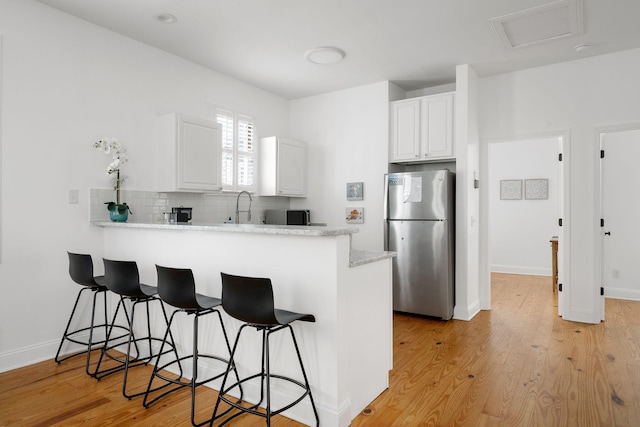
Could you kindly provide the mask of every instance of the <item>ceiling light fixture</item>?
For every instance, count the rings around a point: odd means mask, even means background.
[[[160,13],[156,15],[155,14],[155,19],[160,22],[163,23],[168,24],[172,24],[177,22],[177,17],[171,14],[167,13]]]
[[[589,44],[580,44],[574,47],[574,48],[576,52],[581,52],[589,49],[592,46]]]
[[[341,62],[345,56],[345,53],[341,50],[337,48],[333,47],[320,47],[309,50],[305,54],[305,58],[309,61],[315,64],[331,64]]]

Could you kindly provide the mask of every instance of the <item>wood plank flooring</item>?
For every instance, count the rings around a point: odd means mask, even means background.
[[[351,423],[355,426],[640,426],[640,302],[607,299],[606,304],[606,321],[596,326],[563,321],[559,316],[548,277],[494,274],[492,286],[492,311],[482,311],[470,322],[452,320],[448,322],[396,314],[394,318],[394,368],[390,376],[390,386]],[[189,426],[190,394],[186,389],[162,400],[149,409],[144,409],[139,398],[130,401],[121,396],[121,374],[97,381],[85,376],[82,356],[58,365],[50,361],[0,374],[0,426]],[[216,392],[203,387],[198,396],[199,418],[204,419],[210,415]],[[133,388],[143,389],[146,385],[151,368],[136,368],[129,377]],[[236,427],[265,425],[254,417],[242,416],[228,425]],[[283,417],[278,417],[272,424],[276,427],[285,427],[302,425]]]

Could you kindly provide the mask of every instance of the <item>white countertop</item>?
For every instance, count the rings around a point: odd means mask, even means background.
[[[358,228],[348,227],[304,226],[269,225],[261,224],[235,224],[213,223],[147,223],[125,222],[100,221],[98,222],[92,222],[93,225],[107,227],[139,228],[156,229],[186,230],[197,231],[222,232],[262,234],[290,235],[309,236],[328,236],[349,235],[359,232]]]
[[[372,251],[364,251],[352,249],[350,252],[349,263],[349,267],[355,267],[366,264],[394,257],[398,254],[392,251],[380,251],[376,252]]]
[[[149,223],[98,221],[91,224],[103,227],[136,228],[170,230],[180,230],[214,232],[244,233],[261,234],[302,236],[312,237],[350,235],[359,232],[358,228],[348,227],[302,226],[269,225],[259,224],[186,223]],[[395,252],[385,251],[366,251],[351,249],[349,259],[349,267],[355,267],[397,256]]]

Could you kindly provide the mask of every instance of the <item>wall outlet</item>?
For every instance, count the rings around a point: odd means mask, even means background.
[[[75,189],[71,189],[73,190],[69,190],[68,199],[68,203],[71,204],[78,204],[79,192],[79,190]]]
[[[614,269],[612,271],[612,278],[616,278],[616,279],[620,278],[620,270]]]

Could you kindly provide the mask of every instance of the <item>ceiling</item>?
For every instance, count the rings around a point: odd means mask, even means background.
[[[471,64],[480,77],[640,47],[640,0],[560,0],[577,4],[583,28],[580,34],[515,48],[507,48],[490,22],[494,18],[549,4],[553,0],[134,0],[36,0],[42,3],[270,92],[292,99],[388,80],[408,91],[455,82],[455,65]],[[305,51],[322,46],[336,46],[345,52],[344,60],[336,64],[313,64],[305,59]],[[549,21],[530,22],[524,38],[565,19],[551,17]],[[171,13],[179,19],[173,24],[161,23],[153,17],[161,13]],[[589,43],[590,48],[576,51],[575,46]]]

